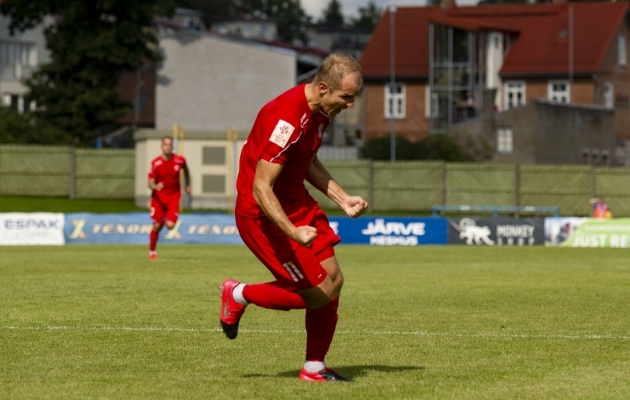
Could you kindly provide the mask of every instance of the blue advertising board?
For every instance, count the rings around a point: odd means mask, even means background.
[[[413,246],[418,245],[447,245],[447,220],[443,218],[408,218],[386,217],[361,217],[357,219],[353,219],[346,217],[329,217],[330,224],[341,238],[343,244],[395,245]]]
[[[447,244],[447,220],[442,218],[399,218],[391,217],[377,218],[363,217],[356,219],[345,217],[330,217],[330,225],[342,239],[341,244],[404,245]],[[147,244],[149,234],[152,228],[152,221],[146,213],[108,214],[73,213],[65,215],[64,234],[66,244]],[[163,229],[160,233],[160,244],[242,244],[233,215],[219,214],[181,214],[178,222],[173,230]]]
[[[147,244],[149,234],[152,228],[152,221],[147,213],[107,214],[73,213],[65,215],[64,234],[66,244]],[[220,214],[182,214],[173,230],[163,229],[160,233],[160,244],[242,244],[233,216]]]

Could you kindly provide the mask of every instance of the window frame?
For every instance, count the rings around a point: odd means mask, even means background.
[[[627,40],[625,36],[619,34],[618,39],[618,62],[619,66],[623,66],[623,67],[627,66]]]
[[[555,103],[562,104],[571,104],[571,86],[569,80],[550,80],[548,83],[548,100]],[[566,102],[558,101],[553,99],[554,93],[563,93],[566,92]],[[564,84],[567,89],[563,92],[554,92],[552,87],[556,84]]]
[[[504,106],[506,110],[518,107],[526,104],[526,98],[525,100],[526,90],[526,82],[521,80],[516,81],[504,81]],[[510,108],[509,101],[509,93],[519,92],[520,91],[522,95],[522,102],[511,107]],[[510,90],[510,85],[520,85],[519,90]]]
[[[512,128],[498,128],[496,132],[497,142],[497,152],[501,154],[509,154],[513,153],[514,143],[514,137]]]
[[[603,86],[602,101],[602,105],[607,108],[614,108],[614,86],[612,82],[603,82],[602,88]]]
[[[395,119],[404,119],[406,116],[406,85],[401,82],[395,82],[396,87],[401,86],[401,93],[390,93],[391,83],[387,82],[384,87],[384,117],[388,119],[394,118]],[[394,114],[392,117],[389,107],[389,103],[390,99],[392,100]],[[400,103],[401,112],[396,112],[396,100],[399,100],[401,104]]]

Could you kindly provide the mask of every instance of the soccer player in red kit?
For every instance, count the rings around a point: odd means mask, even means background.
[[[231,339],[236,338],[240,319],[249,303],[265,308],[279,310],[306,309],[305,322],[307,335],[305,364],[299,375],[300,379],[310,381],[343,381],[348,380],[334,370],[327,368],[324,359],[332,341],[338,319],[337,310],[343,278],[333,247],[341,240],[329,226],[328,218],[308,192],[304,184],[305,179],[340,206],[349,217],[357,218],[367,209],[367,204],[361,197],[348,195],[326,170],[316,156],[324,133],[335,116],[342,110],[353,106],[355,97],[361,90],[362,82],[360,65],[350,56],[333,54],[324,61],[312,83],[299,85],[285,92],[265,105],[259,113],[241,154],[239,175],[237,181],[236,223],[243,241],[272,274],[276,280],[267,283],[244,284],[233,279],[226,279],[221,286],[221,303],[220,320],[224,333]]]
[[[180,198],[180,170],[183,170],[186,182],[185,190],[187,194],[190,194],[190,182],[189,171],[184,157],[173,153],[173,141],[171,137],[167,136],[162,138],[161,144],[162,154],[152,160],[148,177],[148,187],[152,189],[150,215],[154,222],[152,230],[150,234],[150,246],[149,259],[153,260],[157,259],[156,247],[160,231],[165,224],[169,230],[174,228],[178,218]]]

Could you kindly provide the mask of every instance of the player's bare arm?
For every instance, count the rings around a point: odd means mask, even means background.
[[[148,186],[151,190],[155,190],[158,191],[162,189],[163,189],[164,186],[162,182],[158,183],[155,182],[155,179],[151,178],[148,182]]]
[[[273,186],[275,181],[282,171],[283,165],[273,163],[263,160],[259,160],[257,166],[254,178],[253,191],[254,198],[260,206],[269,219],[281,229],[287,236],[303,246],[309,246],[317,235],[315,228],[310,226],[303,226],[297,227],[290,221],[273,191]]]
[[[184,165],[183,171],[185,179],[185,190],[188,195],[192,194],[191,193],[191,188],[190,184],[191,184],[189,169],[187,165]]]
[[[315,154],[308,168],[307,181],[340,206],[349,217],[356,218],[363,214],[368,209],[368,203],[359,196],[350,196],[345,191],[332,177],[321,162]]]

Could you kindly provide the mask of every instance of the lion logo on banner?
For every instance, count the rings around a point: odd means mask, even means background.
[[[495,242],[490,239],[489,237],[491,233],[490,228],[486,226],[477,226],[475,220],[467,218],[462,218],[459,223],[460,239],[466,239],[466,244],[472,246],[473,242],[477,245],[481,245],[482,242],[488,245],[495,245]]]

